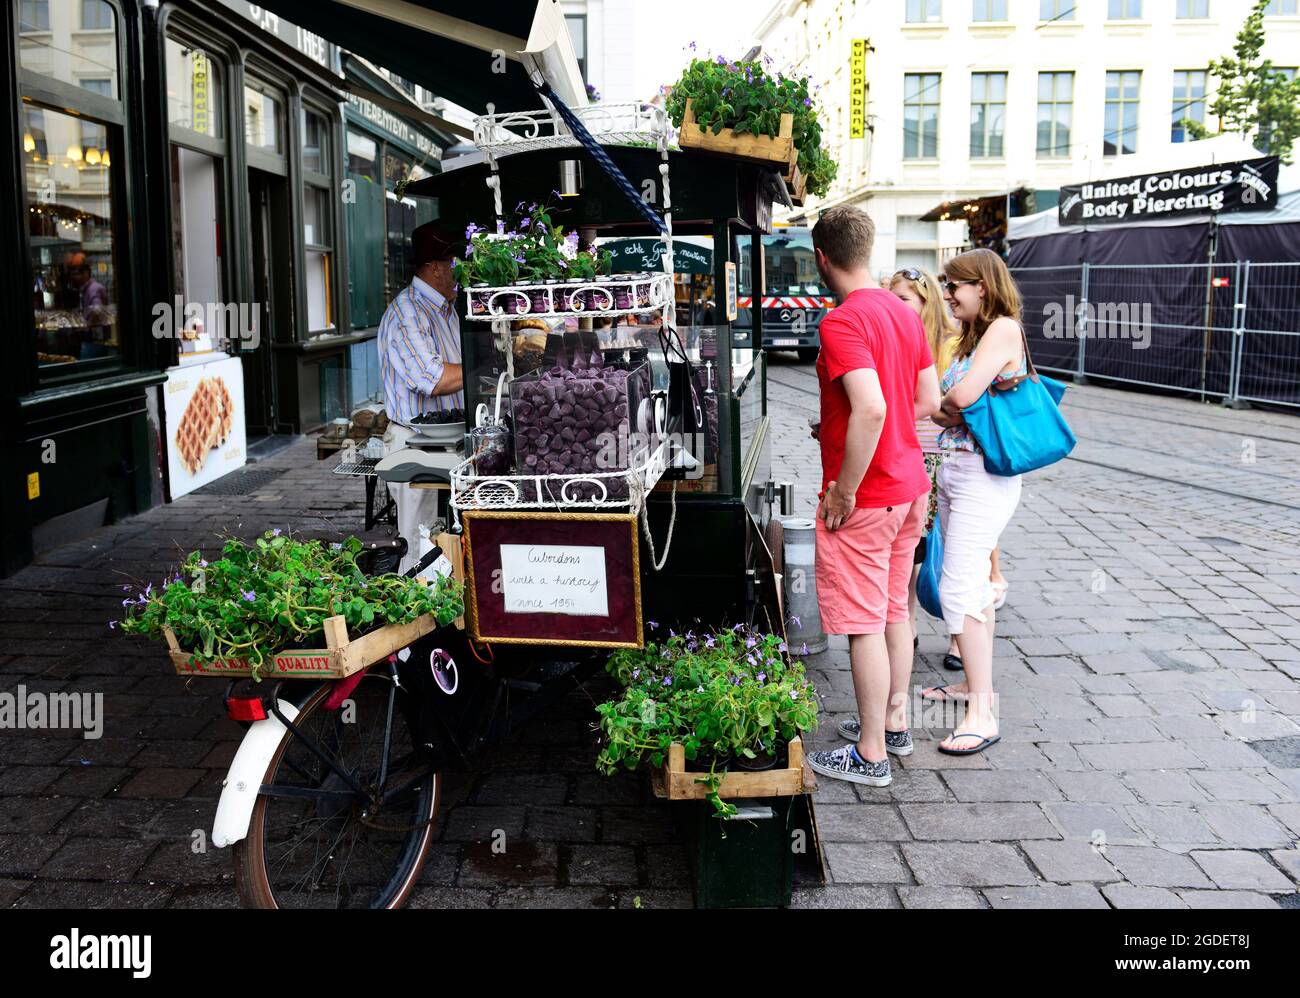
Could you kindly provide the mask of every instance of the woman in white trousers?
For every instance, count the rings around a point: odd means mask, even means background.
[[[1021,377],[1026,371],[1019,294],[1002,258],[988,249],[977,249],[956,256],[945,265],[945,299],[961,330],[953,361],[942,377],[943,406],[933,420],[944,428],[938,441],[945,458],[937,476],[939,516],[944,548],[939,595],[945,621],[959,648],[967,679],[963,683],[927,689],[921,695],[928,700],[965,700],[965,715],[951,733],[937,745],[940,752],[956,755],[977,754],[1000,740],[993,688],[993,655],[996,594],[989,578],[990,557],[1017,507],[1021,491],[1021,478],[992,475],[984,469],[982,452],[959,414],[992,386]]]

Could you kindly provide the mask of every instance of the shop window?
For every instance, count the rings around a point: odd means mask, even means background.
[[[221,66],[204,50],[169,37],[165,43],[165,53],[168,118],[169,125],[212,138],[222,138],[224,87]]]
[[[280,99],[255,85],[245,85],[244,92],[245,141],[248,146],[275,154],[282,154],[284,150],[283,137],[283,105]]]
[[[301,158],[304,180],[303,203],[303,238],[305,249],[305,265],[308,332],[316,332],[333,329],[335,325],[334,310],[333,195],[329,149],[329,121],[323,114],[304,108],[301,117]]]
[[[81,2],[28,2],[24,1],[20,9],[19,61],[22,71],[39,75],[62,84],[104,92],[103,81],[107,80],[106,95],[115,99],[118,94],[118,47],[115,10],[104,0],[85,0]],[[94,34],[82,33],[88,28],[93,28]]]
[[[36,332],[38,368],[57,369],[83,361],[121,356],[117,310],[119,292],[112,192],[120,179],[108,127],[90,125],[84,119],[43,107],[28,107],[24,140],[24,173],[30,252],[30,289]],[[82,145],[90,134],[99,145]]]

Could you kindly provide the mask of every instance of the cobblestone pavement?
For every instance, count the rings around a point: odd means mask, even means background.
[[[831,883],[797,885],[797,906],[1295,907],[1300,865],[1300,463],[1300,418],[1092,388],[1072,388],[1066,410],[1081,440],[1073,459],[1027,479],[1023,502],[1003,542],[1011,596],[1000,615],[996,665],[1004,741],[983,756],[952,760],[933,751],[942,719],[914,719],[917,751],[896,767],[893,786],[878,790],[824,780],[816,801]],[[316,461],[308,440],[257,466],[283,473],[248,496],[193,495],[63,548],[0,584],[0,690],[104,692],[105,737],[84,741],[76,732],[0,731],[0,904],[25,906],[230,906],[236,903],[226,851],[192,852],[192,832],[210,828],[217,793],[242,731],[223,716],[220,681],[178,679],[159,646],[108,631],[124,583],[160,578],[180,554],[228,532],[251,537],[275,525],[332,539],[360,529],[362,489]],[[488,754],[474,773],[452,774],[438,839],[411,904],[418,907],[691,905],[691,883],[668,806],[653,799],[643,776],[599,777],[592,768],[591,699],[576,693]],[[805,420],[817,406],[812,368],[777,356],[769,389],[778,477],[798,482],[800,507],[810,513],[819,470]],[[818,744],[834,743],[834,723],[854,708],[846,650],[835,644],[808,662],[827,708]],[[924,615],[915,682],[938,679],[944,641]],[[499,857],[484,842],[498,828],[515,844]]]

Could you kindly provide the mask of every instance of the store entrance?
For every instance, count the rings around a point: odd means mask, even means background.
[[[248,172],[252,276],[252,304],[258,320],[256,336],[240,350],[244,368],[246,425],[250,455],[259,447],[256,439],[292,431],[292,414],[280,411],[276,361],[275,344],[288,338],[291,310],[290,235],[288,227],[289,210],[286,178],[251,168]]]

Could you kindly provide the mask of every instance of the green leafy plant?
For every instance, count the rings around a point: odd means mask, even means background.
[[[564,232],[553,220],[548,205],[536,203],[529,205],[521,201],[512,217],[512,226],[504,233],[492,233],[472,222],[466,229],[467,244],[463,256],[453,262],[453,271],[461,288],[476,285],[504,286],[519,280],[541,282],[550,279],[590,280],[610,272],[612,257],[610,251],[579,247],[579,236],[576,231]]]
[[[717,134],[727,127],[739,133],[775,136],[779,134],[781,114],[792,114],[792,137],[798,154],[797,165],[805,179],[808,191],[818,197],[826,194],[837,173],[837,164],[822,145],[822,131],[808,76],[792,77],[768,71],[765,60],[732,62],[720,56],[694,59],[671,89],[665,106],[674,125],[680,128],[685,117],[686,103],[690,99],[695,122],[702,128]]]
[[[1289,76],[1261,55],[1265,39],[1264,15],[1269,0],[1257,0],[1236,37],[1233,54],[1210,62],[1209,72],[1217,81],[1216,95],[1208,108],[1220,120],[1222,130],[1249,137],[1264,152],[1277,155],[1285,162],[1291,162],[1293,145],[1300,134],[1300,75]],[[1197,139],[1209,137],[1210,131],[1200,122],[1185,118],[1180,124]]]
[[[234,538],[225,542],[221,559],[208,563],[199,552],[191,553],[168,581],[136,590],[128,585],[123,619],[109,623],[125,632],[161,638],[164,626],[170,627],[179,642],[199,663],[228,658],[246,658],[255,672],[283,648],[323,646],[323,620],[333,616],[344,616],[350,634],[359,634],[385,624],[402,624],[433,613],[440,625],[447,625],[463,613],[463,596],[459,582],[441,577],[434,585],[392,574],[367,576],[356,563],[364,545],[356,538],[328,545],[316,540],[296,540],[274,529],[250,545]]]
[[[793,736],[816,727],[818,704],[800,661],[791,658],[780,635],[755,632],[740,624],[735,629],[670,635],[666,641],[648,642],[643,650],[622,649],[611,656],[605,669],[625,687],[620,697],[597,706],[603,743],[597,758],[597,769],[606,774],[637,767],[643,760],[656,767],[663,766],[673,742],[681,743],[687,761],[708,760],[709,770],[702,780],[717,815],[728,815],[736,809],[717,795],[731,757],[755,758],[775,755]]]

